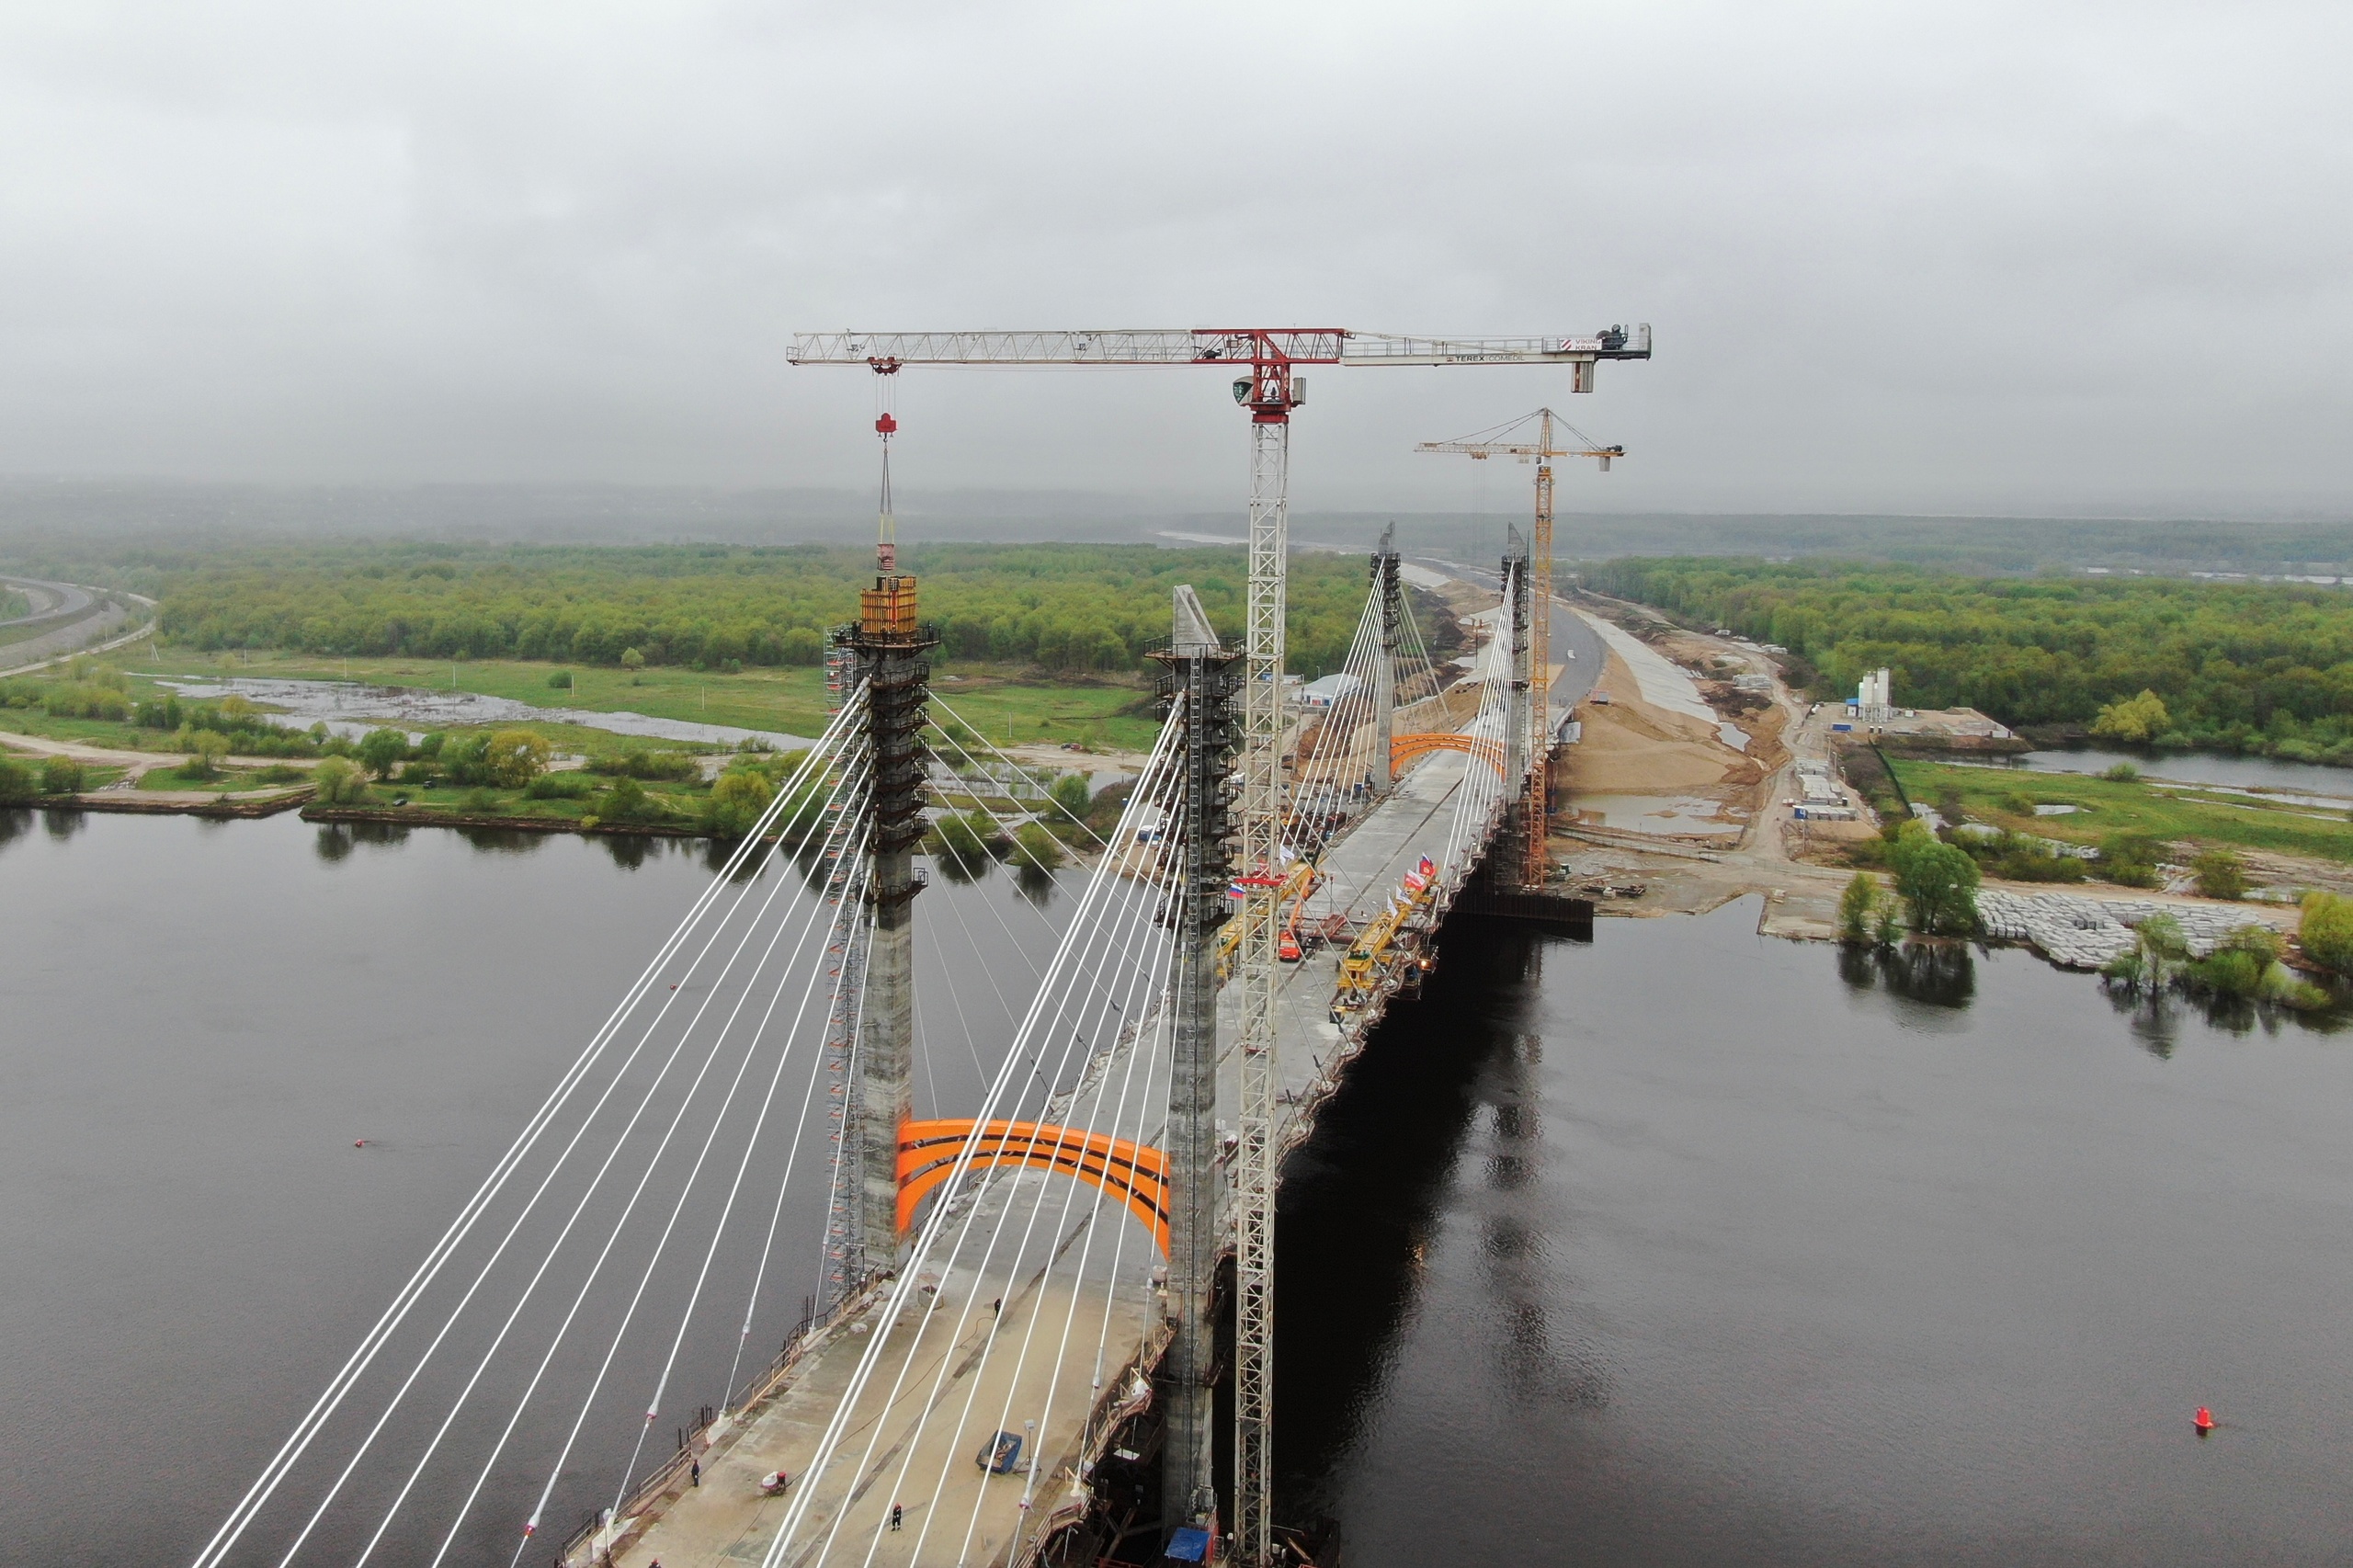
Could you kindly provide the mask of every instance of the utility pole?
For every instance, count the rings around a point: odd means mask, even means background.
[[[1167,1305],[1172,1335],[1163,1367],[1163,1522],[1214,1529],[1217,1510],[1213,1471],[1215,1324],[1211,1316],[1222,1233],[1216,1121],[1218,1054],[1215,931],[1227,920],[1232,755],[1236,737],[1232,713],[1240,655],[1219,641],[1189,585],[1175,590],[1171,647],[1161,655],[1163,697],[1183,711],[1182,819],[1175,838],[1182,857],[1181,895],[1172,970],[1174,1040],[1165,1150],[1171,1191]]]

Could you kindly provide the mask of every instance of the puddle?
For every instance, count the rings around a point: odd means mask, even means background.
[[[1730,722],[1721,722],[1718,725],[1719,738],[1723,744],[1736,750],[1745,752],[1750,741],[1748,734]]]
[[[355,738],[374,728],[389,725],[408,729],[413,736],[424,729],[529,722],[563,722],[628,736],[731,746],[755,737],[780,749],[798,749],[813,743],[788,733],[657,718],[629,711],[609,712],[544,707],[483,694],[343,682],[240,677],[212,680],[156,678],[188,699],[216,699],[233,693],[276,710],[264,717],[289,729],[304,730],[322,721],[335,733]]]
[[[1702,798],[1594,795],[1577,797],[1573,807],[1576,818],[1615,831],[1659,835],[1735,837],[1743,831],[1743,822],[1721,820],[1720,813],[1726,810],[1719,802]]]

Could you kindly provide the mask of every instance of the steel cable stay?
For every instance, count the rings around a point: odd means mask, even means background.
[[[744,1347],[748,1342],[767,1270],[774,1254],[775,1240],[813,1102],[815,1085],[824,1068],[823,1051],[813,1056],[810,1074],[770,1221],[756,1265],[733,1360],[722,1395],[722,1407],[734,1392]],[[848,927],[847,939],[853,940],[862,929],[870,949],[872,928],[858,916],[866,890],[861,883],[857,899],[851,898],[846,886],[839,901],[839,925]],[[832,1004],[836,1007],[850,967],[847,962],[835,975]],[[818,1276],[823,1285],[822,1257]],[[834,1163],[838,1166],[838,1150]]]
[[[1334,774],[1345,760],[1345,753],[1356,749],[1348,736],[1371,715],[1374,685],[1371,676],[1374,661],[1379,658],[1380,604],[1377,597],[1369,597],[1339,675],[1354,683],[1341,689],[1318,731],[1314,747],[1295,771],[1292,817],[1303,810],[1321,772],[1324,785],[1332,785]],[[1336,736],[1340,741],[1326,761],[1326,752]]]
[[[1051,994],[1054,994],[1056,978],[1076,973],[1080,964],[1073,946],[1073,938],[1089,947],[1106,935],[1106,923],[1102,921],[1089,921],[1089,911],[1101,903],[1101,896],[1110,881],[1110,875],[1115,869],[1113,859],[1106,859],[1104,866],[1098,868],[1080,905],[1080,915],[1063,937],[1063,942],[1050,968],[1050,978],[1030,1009],[1030,1019],[1027,1019],[1025,1031],[1017,1031],[1014,1046],[1005,1058],[991,1096],[983,1106],[983,1115],[974,1130],[974,1137],[968,1137],[958,1157],[958,1168],[953,1175],[953,1182],[960,1185],[969,1169],[979,1130],[998,1107],[1003,1107],[1003,1094],[1009,1082],[1009,1076],[1021,1053],[1021,1036],[1038,1031],[1035,1022]],[[896,1302],[904,1302],[904,1289],[908,1279],[920,1273],[930,1252],[924,1241],[918,1241],[915,1257],[902,1270],[894,1307],[884,1321],[895,1321],[899,1306]],[[862,1359],[856,1386],[837,1413],[837,1422],[847,1419],[847,1412],[857,1402],[857,1398],[873,1371],[873,1353],[880,1344],[880,1339],[869,1344],[869,1356]],[[837,1446],[837,1429],[833,1429],[827,1442],[821,1444],[821,1455],[811,1461],[807,1473],[813,1476],[825,1467],[833,1446]],[[941,1220],[957,1207],[950,1199],[933,1207],[932,1218],[925,1228],[925,1236],[937,1236]],[[1062,1013],[1064,1007],[1056,1007],[1051,1028],[1062,1027]],[[890,1400],[885,1407],[896,1402],[897,1384],[904,1384],[904,1371],[902,1369]],[[1144,908],[1141,902],[1131,902],[1131,908],[1140,911]],[[1138,801],[1131,801],[1131,813],[1142,801],[1141,797]],[[950,1183],[950,1195],[956,1189]],[[967,1217],[967,1229],[970,1229],[970,1217]],[[885,1338],[890,1331],[885,1328]],[[1090,931],[1093,935],[1082,935]],[[920,1347],[920,1336],[916,1345]]]
[[[1085,1278],[1107,1195],[1100,1187],[1094,1187],[1077,1257],[1071,1268],[1070,1294],[1046,1395],[1039,1407],[1036,1431],[1047,1432],[1063,1367],[1062,1353],[1066,1350],[1069,1332],[1076,1313],[1081,1286]],[[994,1430],[1006,1430],[1022,1376],[1027,1372],[1040,1317],[1046,1300],[1044,1286],[1050,1282],[1062,1252],[1059,1246],[1050,1253],[1040,1279],[1039,1308],[1029,1312]],[[949,1444],[932,1496],[935,1505],[947,1479],[947,1469],[962,1449],[970,1421],[970,1406],[979,1394],[981,1378],[995,1349],[1001,1316],[992,1322],[968,1395],[966,1411]],[[1138,992],[1149,990],[1156,980],[1164,985],[1174,936],[1146,941],[1142,960],[1134,967],[1134,983],[1130,990],[1130,1006],[1133,1006]],[[1131,1041],[1118,1102],[1111,1109],[1110,1133],[1114,1141],[1120,1136],[1135,1081],[1135,1066],[1144,1031],[1139,1029],[1137,1038]],[[1016,1257],[1006,1269],[1009,1278],[1018,1278],[1025,1270],[1030,1238],[1045,1198],[1047,1184],[1040,1180]],[[1062,1188],[1062,1207],[1047,1240],[1066,1233],[1070,1228],[1072,1206],[1080,1199],[1081,1188],[1077,1183],[1063,1183]],[[1080,1123],[1083,1137],[1091,1137],[1097,1131],[1109,1086],[1108,1074],[1096,1086],[1094,1108]],[[1034,1498],[1040,1446],[1033,1444],[1029,1456],[1029,1469],[1025,1481],[1023,1503],[1024,1517]],[[960,1561],[969,1554],[972,1534],[978,1524],[981,1500],[977,1495],[957,1555]],[[1132,1142],[1141,1142],[1143,1119],[1149,1114],[1149,1093],[1138,1108]],[[1173,883],[1182,875],[1180,869],[1173,867],[1166,882]],[[1129,1226],[1115,1227],[1123,1244]],[[919,1560],[924,1541],[917,1540],[915,1560]],[[1158,1041],[1157,1019],[1150,1036]],[[933,1511],[927,1508],[926,1528]],[[1063,1122],[1077,1119],[1065,1115]],[[1147,1088],[1151,1074],[1147,1070]]]
[[[936,1203],[919,1233],[911,1264],[900,1271],[878,1319],[882,1332],[870,1337],[861,1351],[842,1398],[826,1425],[804,1473],[809,1483],[789,1503],[763,1559],[763,1568],[775,1568],[803,1522],[817,1481],[828,1469],[854,1411],[881,1358],[882,1345],[908,1304],[908,1294],[953,1204]],[[985,1124],[1004,1100],[1023,1042],[1043,1015],[1051,982],[1071,962],[1079,937],[1112,881],[1108,858],[1089,880],[1071,926],[1065,932],[1047,970],[1049,984],[1040,988],[984,1095],[973,1130],[961,1148],[949,1177],[950,1186],[961,1186],[969,1172]],[[1147,777],[1168,765],[1176,732],[1165,726],[1146,769]],[[1123,812],[1118,837],[1122,844],[1131,843],[1143,798],[1139,790]]]
[[[745,950],[758,934],[762,919],[779,895],[797,888],[792,880],[782,875],[770,880],[769,888],[715,980],[710,992],[692,1013],[669,1054],[663,1062],[620,1131],[613,1137],[603,1162],[597,1167],[555,1238],[504,1319],[497,1333],[463,1387],[354,1565],[366,1563],[487,1369],[492,1365],[507,1335],[563,1250],[573,1230],[601,1187],[640,1121],[667,1080],[670,1072],[691,1041],[710,1007],[717,1000]],[[402,1403],[435,1351],[470,1305],[478,1289],[502,1256],[506,1246],[529,1214],[518,1215],[499,1247],[483,1265],[482,1270],[427,1348],[424,1357],[390,1403],[279,1565],[286,1568],[390,1418]],[[723,1028],[714,1038],[701,1067],[688,1086],[665,1134],[661,1144],[648,1162],[626,1208],[564,1320],[567,1328],[643,1189],[679,1121],[683,1118],[710,1065],[726,1041],[727,1029]],[[779,920],[777,930],[753,973],[745,978],[746,987],[756,983],[760,964],[766,961],[766,955],[773,952],[789,920]],[[595,1121],[595,1109],[574,1136],[574,1145]],[[813,924],[814,916],[824,906],[821,899],[812,899],[809,923]],[[543,1182],[539,1193],[534,1194],[533,1206],[549,1183]],[[465,1505],[470,1509],[474,1494],[470,1493]],[[836,792],[848,781],[846,774],[842,784],[835,784]],[[746,896],[758,879],[745,888]],[[618,1087],[618,1077],[606,1093],[609,1096],[612,1087]],[[551,1183],[555,1173],[552,1169],[548,1179]],[[540,1369],[544,1372],[546,1362],[543,1358]],[[602,1096],[597,1109],[602,1110]],[[558,1340],[561,1340],[563,1329],[559,1330]],[[548,1355],[553,1356],[553,1345]],[[532,1380],[536,1388],[537,1375]],[[741,1001],[736,1005],[740,1013]],[[512,1420],[507,1429],[511,1433]]]
[[[1115,999],[1106,998],[1106,1010],[1116,1009],[1125,1017],[1135,1017],[1136,994],[1157,971],[1165,969],[1165,941],[1155,936],[1158,926],[1141,918],[1147,901],[1137,901],[1129,936],[1123,943],[1122,971],[1131,978],[1124,1007]],[[960,1446],[962,1431],[969,1423],[971,1407],[995,1349],[997,1324],[1002,1322],[1001,1316],[989,1324],[967,1392],[965,1407],[948,1449],[939,1481],[935,1483],[933,1497],[936,1503],[939,1484],[944,1484],[946,1468]],[[1082,1141],[1096,1132],[1095,1121],[1099,1114],[1103,1092],[1108,1085],[1107,1078],[1095,1083],[1096,1109],[1082,1119],[1071,1115],[1083,1095],[1085,1085],[1074,1094],[1070,1108],[1055,1119],[1065,1131],[1077,1131]],[[960,1316],[959,1331],[951,1343],[961,1343],[962,1320],[968,1320],[973,1303],[977,1302],[982,1285],[990,1278],[989,1266],[996,1241],[1003,1236],[1010,1213],[1002,1214],[991,1235],[990,1249],[975,1271],[973,1289],[968,1293],[965,1312]],[[1008,1278],[1019,1278],[1039,1214],[1042,1211],[1047,1184],[1039,1182],[1014,1259],[1007,1266]],[[924,1421],[927,1422],[936,1405],[940,1377],[944,1376],[946,1362],[935,1376],[934,1386],[926,1399]],[[927,1509],[914,1549],[918,1558],[929,1528],[933,1513]],[[1065,1186],[1063,1216],[1067,1219],[1070,1202],[1075,1199],[1076,1186]],[[915,1450],[910,1445],[901,1466],[902,1482],[914,1462]],[[1042,1131],[1032,1131],[1027,1154],[1033,1154],[1043,1135]],[[942,1272],[943,1281],[954,1269],[958,1256],[953,1254]],[[1114,1029],[1110,1050],[1117,1051],[1122,1029]],[[1040,1121],[1053,1114],[1051,1102],[1040,1111]],[[1054,1259],[1050,1256],[1046,1272],[1039,1283],[1042,1285],[1050,1276]],[[1134,1051],[1131,1049],[1128,1082],[1131,1082]],[[1151,887],[1156,892],[1163,883],[1157,876]],[[1136,957],[1139,945],[1144,949],[1141,960]],[[1017,1363],[1015,1376],[1017,1381],[1022,1366]],[[909,1354],[911,1362],[915,1352],[912,1346]],[[1156,963],[1150,961],[1155,954],[1160,960]],[[1030,1328],[1034,1331],[1035,1318],[1033,1313]],[[1163,875],[1173,876],[1173,868]],[[870,1542],[869,1557],[874,1547]],[[1082,1033],[1074,1040],[1086,1038]]]
[[[572,1303],[499,1437],[480,1467],[474,1482],[459,1508],[432,1562],[437,1564],[444,1559],[538,1389],[540,1382],[567,1335],[573,1321],[589,1295],[605,1263],[623,1233],[638,1202],[652,1179],[663,1155],[700,1088],[702,1078],[720,1053],[772,956],[783,940],[784,924],[779,922],[777,932],[746,980],[732,1011],[713,1039],[711,1048],[693,1083],[688,1085],[669,1125],[646,1164],[638,1184],[614,1223],[610,1233],[583,1281]],[[517,1551],[517,1558],[535,1530],[585,1416],[588,1404],[601,1385],[605,1367],[608,1368],[688,1198],[699,1176],[702,1165],[725,1120],[738,1088],[756,1054],[775,1006],[796,972],[789,964],[779,976],[767,1010],[745,1044],[744,1058],[713,1115],[711,1126],[688,1175],[621,1324],[580,1415],[576,1417],[563,1451],[529,1517]],[[858,805],[854,813],[844,813],[839,819],[845,825],[839,836],[844,845],[853,839],[866,818],[871,790],[862,781]],[[815,900],[789,952],[797,958],[804,949],[805,940],[827,905],[822,895]],[[770,1082],[770,1094],[798,1035],[799,1016],[779,1048],[777,1067]],[[756,1121],[744,1157],[748,1162],[761,1126]],[[813,990],[817,970],[813,966],[806,990]],[[483,1359],[486,1368],[497,1346],[495,1341]],[[633,1469],[636,1456],[633,1452],[631,1464]],[[763,1103],[762,1119],[767,1109]],[[638,1435],[642,1445],[642,1431]]]
[[[923,1436],[939,1412],[939,1399],[953,1347],[963,1343],[967,1326],[977,1313],[981,1297],[999,1277],[993,1267],[998,1246],[1018,1221],[1020,1234],[997,1288],[999,1303],[1013,1295],[1017,1283],[1025,1276],[1038,1221],[1044,1213],[1049,1184],[1041,1178],[1033,1185],[1024,1213],[1017,1195],[1009,1196],[992,1224],[983,1255],[973,1267],[956,1325],[936,1368],[915,1427],[915,1438]],[[961,1358],[970,1374],[965,1400],[943,1452],[941,1473],[936,1480],[934,1495],[961,1449],[974,1403],[997,1349],[1002,1310],[988,1320],[980,1346]],[[1001,1153],[991,1160],[991,1173],[975,1179],[995,1186],[994,1169],[998,1158],[1014,1167],[1010,1179],[1018,1183],[1022,1167],[1038,1157],[1041,1145],[1049,1145],[1047,1131],[1041,1124],[1051,1110],[1041,1109],[1020,1153],[1007,1158]],[[1061,1116],[1049,1150],[1050,1157],[1074,1143],[1082,1148],[1096,1131],[1095,1113],[1082,1118]],[[955,1273],[964,1246],[986,1200],[982,1191],[966,1195],[967,1217],[951,1256],[940,1271],[943,1292]],[[887,1407],[898,1403],[899,1391],[923,1353],[920,1338],[910,1346]],[[1050,1256],[1031,1288],[1041,1290],[1050,1284],[1053,1264],[1061,1249],[1054,1243],[1060,1228],[1046,1238]],[[1140,934],[1148,951],[1163,946],[1140,920],[1131,927],[1128,947],[1132,953]],[[898,1482],[903,1487],[917,1454],[911,1438],[905,1445]],[[1066,1219],[1076,1192],[1076,1184],[1063,1184],[1063,1217]],[[919,1555],[934,1515],[927,1509],[915,1548]],[[1094,1030],[1074,1032],[1073,1046],[1084,1042]],[[1013,1375],[1017,1380],[1025,1367],[1017,1362]],[[835,1526],[835,1535],[847,1518],[837,1517]],[[870,1444],[869,1458],[859,1462],[862,1474],[872,1452]],[[879,1535],[868,1545],[870,1558]]]
[[[991,1229],[989,1242],[973,1275],[973,1287],[967,1296],[949,1344],[960,1344],[977,1302],[983,1283],[988,1278],[997,1243],[1004,1237],[1010,1216],[1007,1212]],[[1114,929],[1110,941],[1121,947],[1127,955],[1133,955],[1140,936],[1148,947],[1154,945],[1150,935],[1157,927],[1145,922],[1144,915],[1153,906],[1154,900],[1131,900],[1125,912],[1102,924],[1108,927],[1125,924],[1129,930],[1123,937]],[[940,1271],[943,1283],[952,1276],[980,1210],[979,1194],[972,1192],[962,1199],[967,1211],[949,1257]],[[926,1320],[909,1347],[884,1408],[896,1406],[907,1375],[922,1353],[923,1330],[927,1329],[931,1315],[938,1312],[938,1302],[926,1310]],[[1017,1277],[1021,1258],[1027,1255],[1028,1242],[1044,1198],[1044,1184],[1040,1182],[1031,1201],[1029,1218],[1011,1270]],[[947,1364],[944,1358],[934,1377],[932,1390],[925,1400],[924,1414],[917,1425],[928,1420],[937,1404],[939,1381],[944,1378]],[[1025,1151],[1011,1162],[1017,1169],[1024,1160],[1035,1157],[1038,1144],[1044,1139],[1040,1124],[1033,1123]],[[1075,1031],[1064,1048],[1063,1061],[1057,1064],[1056,1078],[1063,1076],[1072,1050],[1085,1041],[1091,1031]],[[983,1371],[995,1344],[995,1325],[1001,1319],[992,1321],[988,1335],[981,1350],[979,1366]],[[824,1549],[829,1552],[844,1519],[837,1516]],[[1063,1022],[1063,1009],[1069,1005],[1066,997],[1063,1008],[1058,1008],[1054,1023],[1049,1027],[1058,1033]],[[870,1436],[866,1458],[860,1460],[858,1470],[862,1473],[870,1460],[874,1438]],[[1132,962],[1123,963],[1123,970],[1131,976],[1141,972]],[[1040,1119],[1051,1113],[1051,1094],[1049,1088],[1049,1101],[1040,1111]],[[967,1412],[978,1384],[977,1379],[967,1392]],[[902,1466],[903,1479],[905,1466],[913,1461],[912,1448]],[[1107,998],[1107,1008],[1117,1009],[1116,999]],[[1169,795],[1165,790],[1154,799],[1165,801]],[[1171,773],[1167,788],[1173,789],[1176,781]],[[992,1157],[992,1169],[1002,1156]],[[879,1425],[874,1436],[879,1437]],[[922,1539],[919,1533],[918,1549]]]
[[[966,732],[971,734],[992,755],[1009,767],[1019,768],[1024,766],[989,740],[985,733],[972,725],[934,692],[928,700]],[[978,763],[960,739],[934,721],[933,725],[970,762]],[[1082,821],[1073,818],[1074,824],[1097,844],[1097,848],[1108,850],[1109,846]]]
[[[637,1450],[642,1450],[645,1431],[650,1431],[659,1412],[661,1401],[687,1334],[754,1153],[765,1127],[788,1058],[808,1016],[809,1004],[814,994],[822,964],[811,970],[766,1091],[711,1235],[647,1410],[646,1426],[639,1433]],[[870,874],[862,867],[844,882],[844,901],[838,905],[835,926],[856,925],[857,901],[863,899]],[[807,1112],[808,1097],[804,1096],[801,1124],[796,1126],[793,1142],[781,1179],[781,1188],[789,1188]],[[778,988],[757,1028],[757,1035],[765,1035],[775,1008],[790,976],[780,977]],[[639,1453],[633,1450],[630,1463],[624,1470],[614,1505],[617,1511],[627,1493]],[[834,975],[833,1001],[837,1003],[848,971],[847,966]],[[822,1051],[813,1053],[812,1088],[815,1074],[822,1067]],[[837,851],[830,858],[837,869],[842,860]],[[728,1387],[722,1390],[722,1402],[733,1387],[732,1372]],[[847,829],[842,836],[847,844],[853,835]],[[858,820],[863,821],[865,807],[860,808]],[[680,1202],[682,1207],[686,1197],[682,1191]]]
[[[781,797],[700,893],[561,1078],[399,1292],[194,1560],[197,1568],[213,1568],[224,1560],[413,1310],[588,1074],[656,979],[730,886],[738,869],[760,847],[757,834],[765,830],[785,797]],[[852,709],[862,710],[865,688],[862,683],[794,776],[798,786],[850,732]],[[738,887],[735,902],[721,918],[720,930],[749,892]],[[713,935],[689,963],[688,974],[717,937]],[[675,990],[666,995],[654,1024],[676,998]]]

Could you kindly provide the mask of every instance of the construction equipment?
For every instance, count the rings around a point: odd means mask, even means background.
[[[1525,858],[1519,873],[1522,886],[1541,888],[1546,879],[1546,824],[1549,819],[1549,702],[1552,676],[1549,659],[1554,493],[1551,460],[1557,457],[1596,458],[1600,472],[1608,472],[1613,459],[1624,455],[1623,445],[1601,446],[1546,407],[1502,426],[1455,440],[1417,444],[1416,452],[1464,454],[1478,461],[1503,455],[1537,462],[1535,518],[1530,554],[1531,595],[1536,609],[1530,628],[1531,697],[1524,718],[1529,771],[1522,806]],[[1532,420],[1539,424],[1534,442],[1512,437]],[[1555,423],[1580,445],[1555,445]]]
[[[1238,863],[1244,895],[1238,942],[1240,1085],[1235,1160],[1234,1551],[1245,1563],[1267,1564],[1274,1553],[1270,1509],[1274,1198],[1279,1151],[1275,1135],[1280,1108],[1275,1017],[1284,817],[1282,756],[1289,417],[1306,397],[1302,366],[1564,365],[1571,370],[1573,392],[1590,392],[1599,360],[1646,360],[1652,356],[1652,329],[1645,324],[1587,335],[1455,340],[1362,333],[1339,328],[1190,329],[797,334],[785,358],[794,365],[863,366],[885,378],[913,365],[1211,367],[1238,370],[1232,394],[1251,417],[1252,449]]]
[[[1408,879],[1381,915],[1366,924],[1340,964],[1331,1012],[1336,1022],[1344,1013],[1361,1007],[1377,991],[1380,978],[1398,958],[1401,939],[1409,924],[1430,904],[1436,894],[1437,880],[1427,871]]]
[[[1295,953],[1285,961],[1297,961],[1297,926],[1304,903],[1323,879],[1313,865],[1302,859],[1295,862],[1276,891],[1274,902],[1279,910],[1288,902],[1289,913],[1280,925],[1281,942],[1288,942]],[[1241,940],[1241,921],[1228,920],[1220,929],[1217,949],[1218,973],[1221,983],[1230,975],[1233,959]]]

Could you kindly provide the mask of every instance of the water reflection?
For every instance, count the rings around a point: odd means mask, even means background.
[[[5,847],[28,833],[31,824],[32,812],[22,808],[7,807],[0,809],[0,847]]]
[[[932,857],[933,864],[946,881],[960,885],[969,885],[985,877],[994,869],[994,861],[984,854],[967,857],[952,849],[943,849]]]
[[[79,811],[51,808],[42,811],[45,830],[50,837],[56,840],[66,840],[82,831],[85,825],[85,813]]]
[[[411,829],[405,824],[366,822],[320,824],[314,843],[314,852],[319,859],[336,864],[347,858],[355,847],[361,845],[395,848],[406,843]]]
[[[1956,942],[1927,940],[1872,949],[1842,945],[1836,961],[1839,976],[1853,991],[1865,992],[1877,988],[1907,1001],[1938,1009],[1965,1010],[1976,994],[1975,960],[1969,947]]]
[[[650,854],[659,847],[663,841],[635,835],[604,835],[596,836],[595,841],[602,846],[616,867],[624,870],[635,870],[644,865]]]
[[[469,826],[460,826],[455,829],[477,852],[499,855],[522,855],[535,852],[543,846],[548,835],[523,829]]]
[[[1049,908],[1058,884],[1054,873],[1031,864],[1023,864],[1016,869],[1016,886],[1020,895],[1032,905],[1041,910]]]

